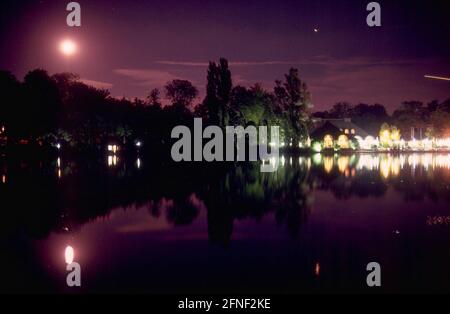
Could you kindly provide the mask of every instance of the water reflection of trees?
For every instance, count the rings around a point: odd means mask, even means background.
[[[0,234],[17,231],[24,231],[34,237],[43,238],[52,231],[69,232],[98,217],[108,217],[113,209],[147,207],[151,216],[166,220],[175,226],[190,225],[202,211],[206,211],[209,237],[212,242],[227,244],[232,236],[235,221],[250,218],[258,221],[270,213],[278,224],[283,225],[291,236],[295,238],[310,212],[315,190],[330,191],[334,197],[341,199],[356,197],[383,197],[390,187],[406,199],[414,201],[425,199],[450,201],[450,167],[443,158],[422,159],[394,156],[320,156],[291,158],[274,173],[261,173],[258,163],[251,163],[198,165],[193,163],[164,165],[147,160],[141,161],[144,166],[137,168],[135,160],[121,160],[116,167],[111,167],[101,158],[96,162],[68,162],[63,159],[58,162],[26,161],[12,161],[0,164],[0,195],[3,209],[0,225]]]
[[[208,228],[210,239],[215,242],[227,243],[230,238],[232,231],[234,219],[242,219],[250,217],[258,220],[270,212],[274,212],[277,223],[285,225],[292,236],[297,234],[300,226],[305,220],[310,209],[312,193],[312,187],[308,180],[308,172],[302,167],[283,167],[274,173],[261,173],[259,165],[247,163],[239,165],[226,173],[224,179],[216,180],[202,192],[201,196],[208,210]]]
[[[306,217],[308,192],[310,188],[307,182],[307,172],[301,168],[283,169],[273,174],[262,174],[257,164],[194,165],[173,165],[165,167],[144,161],[147,166],[137,170],[133,162],[121,161],[120,166],[112,168],[103,162],[96,163],[68,162],[61,160],[58,168],[56,163],[28,162],[13,162],[8,164],[8,183],[0,186],[0,196],[6,209],[0,227],[3,232],[23,229],[30,235],[40,238],[44,237],[52,231],[65,232],[79,228],[82,224],[99,217],[107,217],[114,208],[134,208],[146,206],[153,217],[162,217],[176,226],[191,224],[198,216],[203,206],[207,213],[209,239],[214,242],[227,243],[231,237],[234,220],[248,218],[260,219],[270,211],[275,211],[278,223],[287,225],[290,233],[294,235]]]

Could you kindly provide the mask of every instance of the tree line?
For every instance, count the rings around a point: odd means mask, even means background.
[[[428,103],[424,103],[420,101],[405,101],[389,115],[383,105],[379,104],[375,104],[371,105],[362,103],[355,105],[345,102],[337,102],[330,110],[313,113],[313,117],[329,119],[336,118],[351,118],[353,122],[373,135],[377,135],[384,124],[390,124],[398,128],[405,139],[409,137],[411,128],[421,128],[423,131],[423,136],[428,138],[437,137],[450,137],[450,98],[442,102],[435,100]]]
[[[0,84],[3,99],[0,109],[0,123],[6,127],[9,142],[14,143],[25,140],[34,143],[53,143],[57,142],[78,148],[99,146],[109,139],[113,138],[128,144],[137,138],[158,144],[169,139],[172,127],[180,124],[191,125],[194,117],[202,117],[206,124],[213,124],[223,127],[227,125],[279,125],[282,137],[296,141],[307,138],[311,103],[310,94],[305,83],[300,79],[298,69],[291,68],[282,81],[276,81],[273,92],[266,91],[259,83],[250,87],[234,86],[227,60],[222,58],[218,63],[210,62],[208,67],[207,76],[206,96],[200,103],[194,104],[199,94],[198,90],[190,81],[177,79],[166,83],[162,91],[158,89],[151,90],[146,99],[130,99],[112,97],[108,90],[96,88],[82,82],[79,76],[71,73],[61,73],[50,75],[42,68],[29,71],[21,82],[8,71],[0,71]],[[170,102],[163,107],[163,96]]]
[[[8,137],[8,143],[16,143],[24,140],[42,145],[59,143],[79,149],[97,147],[114,138],[124,144],[131,143],[138,139],[151,144],[161,144],[169,141],[172,128],[177,125],[192,125],[194,117],[203,117],[205,125],[212,124],[223,127],[227,125],[255,125],[280,126],[281,141],[296,143],[307,139],[308,133],[313,126],[312,118],[351,118],[353,122],[372,134],[377,134],[382,124],[386,122],[397,126],[404,135],[409,134],[410,127],[423,128],[428,136],[450,136],[450,99],[443,102],[433,101],[427,104],[417,101],[405,101],[390,116],[382,104],[360,104],[354,105],[344,102],[337,103],[328,111],[312,113],[311,95],[306,84],[300,77],[298,69],[291,68],[282,80],[276,80],[272,91],[267,90],[257,83],[249,87],[233,85],[231,72],[227,60],[223,58],[216,62],[210,62],[207,71],[206,97],[197,104],[199,91],[190,81],[177,79],[167,82],[162,90],[156,89],[150,90],[146,99],[121,99],[113,97],[108,90],[96,88],[82,82],[79,76],[71,73],[58,73],[50,76],[44,69],[36,69],[27,73],[22,82],[9,72],[0,70],[0,84],[2,100],[0,107],[0,125],[5,126]],[[170,104],[163,106],[163,96]]]

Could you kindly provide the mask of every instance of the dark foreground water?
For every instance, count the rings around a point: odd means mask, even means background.
[[[325,156],[319,154],[311,157],[281,157],[282,165],[276,173],[260,173],[258,164],[218,165],[166,165],[150,160],[105,157],[96,162],[75,162],[62,158],[47,162],[34,161],[0,162],[0,216],[1,292],[131,292],[174,293],[213,292],[276,293],[374,291],[366,286],[366,264],[375,261],[381,265],[382,287],[375,291],[390,292],[450,292],[450,154],[371,155]],[[65,250],[68,245],[74,248],[76,262],[82,266],[82,288],[66,287]]]

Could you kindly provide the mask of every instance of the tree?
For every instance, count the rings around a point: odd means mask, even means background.
[[[178,79],[167,83],[164,88],[165,88],[166,97],[171,101],[173,105],[177,106],[181,106],[188,109],[191,105],[193,100],[198,96],[198,92],[197,88],[193,86],[191,82],[186,80],[178,80]]]
[[[386,147],[391,147],[392,145],[397,143],[401,138],[401,134],[399,128],[394,125],[390,125],[387,123],[383,123],[380,128],[379,135],[379,139],[382,146],[388,148]]]
[[[0,104],[0,126],[6,126],[6,129],[9,134],[15,134],[20,126],[19,119],[20,112],[22,109],[22,103],[20,93],[21,89],[21,85],[13,74],[7,71],[0,71],[0,88],[2,92],[2,100]]]
[[[339,102],[335,104],[334,104],[331,110],[330,111],[330,115],[334,118],[350,118],[353,112],[353,108],[351,104],[347,102]]]
[[[29,131],[28,135],[35,138],[49,132],[56,130],[58,123],[61,105],[61,100],[58,88],[56,82],[48,74],[45,70],[38,69],[28,72],[24,79],[24,87],[27,95],[25,112],[26,116],[24,114],[22,121],[26,125],[28,122]]]
[[[60,96],[63,104],[67,104],[68,101],[71,93],[70,94],[70,89],[72,85],[76,82],[79,82],[80,78],[80,76],[76,74],[64,72],[65,73],[57,73],[51,76],[52,80],[54,80],[59,91]]]
[[[309,108],[311,105],[311,97],[306,84],[299,77],[299,73],[297,69],[291,68],[288,74],[285,75],[285,82],[277,81],[274,90],[276,105],[276,109],[280,110],[282,114],[287,118],[290,126],[289,130],[286,130],[286,135],[295,143],[306,139],[308,135],[308,126],[310,122],[309,117]]]
[[[248,89],[241,86],[234,87],[231,93],[229,114],[230,122],[234,125],[246,125],[251,124],[259,126],[260,125],[269,125],[274,124],[273,99],[272,95],[262,88],[261,84],[256,84]]]
[[[160,97],[160,93],[159,89],[155,88],[153,89],[152,89],[147,97],[148,103],[151,106],[155,106],[160,107],[162,106]]]
[[[384,106],[379,104],[370,105],[364,104],[357,104],[353,109],[350,115],[352,122],[359,126],[371,134],[376,134],[379,129],[383,123],[389,121],[389,117]]]
[[[438,137],[445,138],[450,138],[450,99],[447,100],[440,104],[436,106],[436,110],[430,113],[430,122],[432,126],[433,130],[433,135]]]
[[[229,115],[228,117],[230,97],[232,86],[231,71],[229,70],[228,61],[222,57],[217,65],[215,62],[210,62],[208,67],[207,78],[206,96],[204,101],[204,105],[208,113],[209,121],[212,124],[224,126],[228,123]]]
[[[422,102],[418,101],[404,101],[398,109],[393,112],[392,119],[394,123],[398,126],[403,134],[409,134],[411,128],[426,128],[428,123],[428,114],[427,109]]]
[[[383,123],[380,128],[379,135],[379,140],[382,146],[386,148],[389,147],[391,141],[390,137],[390,127],[388,123]]]

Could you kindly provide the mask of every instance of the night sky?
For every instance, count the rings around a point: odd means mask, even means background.
[[[315,0],[303,1],[229,0],[225,1],[187,0],[140,1],[132,0],[78,1],[81,5],[82,26],[70,28],[66,24],[66,6],[69,1],[20,1],[2,0],[0,7],[0,69],[11,70],[20,80],[30,69],[41,67],[52,73],[68,71],[78,73],[84,81],[95,86],[109,88],[113,96],[143,97],[154,87],[160,88],[169,80],[177,78],[191,80],[204,96],[207,62],[224,56],[230,61],[234,84],[249,86],[257,82],[272,90],[274,79],[281,79],[290,67],[298,67],[302,77],[310,87],[315,110],[325,110],[338,101],[373,103],[377,102],[385,105],[390,111],[404,100],[443,100],[450,97],[450,82],[423,78],[425,74],[450,77],[450,1],[379,1],[382,8],[382,26],[370,28],[366,23],[366,5],[371,1]],[[70,58],[61,54],[57,46],[64,38],[71,38],[79,47],[78,53]]]

